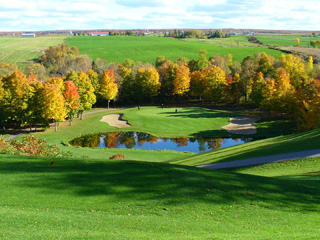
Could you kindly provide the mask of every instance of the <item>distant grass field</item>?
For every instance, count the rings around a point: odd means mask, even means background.
[[[153,239],[298,239],[318,239],[320,232],[319,204],[320,198],[319,176],[307,171],[296,172],[294,175],[278,177],[279,167],[274,166],[269,169],[269,174],[276,170],[273,177],[266,177],[257,175],[224,171],[216,171],[157,163],[147,163],[128,161],[106,161],[75,159],[58,159],[0,155],[0,177],[3,184],[0,185],[0,233],[1,239]],[[50,166],[50,161],[54,161],[54,165]],[[283,172],[287,171],[285,166]]]
[[[127,36],[93,37],[85,36],[87,37],[69,37],[65,40],[67,45],[79,47],[80,53],[89,55],[94,60],[97,58],[105,59],[109,62],[122,62],[126,59],[129,58],[135,61],[149,62],[154,63],[158,56],[165,56],[166,58],[174,60],[179,57],[186,57],[189,59],[198,59],[199,51],[201,49],[208,49],[208,57],[217,55],[224,56],[228,54],[232,54],[234,60],[241,61],[249,55],[253,55],[258,52],[265,52],[277,58],[281,55],[280,51],[265,48],[255,47],[221,47],[214,45],[212,41],[208,43],[199,40],[195,41],[184,41],[170,38],[154,37],[131,37]],[[233,46],[236,46],[235,41]],[[230,41],[228,38],[226,41]]]
[[[51,46],[55,46],[64,42],[62,41],[67,37],[63,36],[56,36],[52,37],[37,37],[33,38],[11,37],[0,37],[0,62],[16,63],[20,69],[20,70],[24,71],[26,65],[30,60],[35,59],[42,55],[45,49]]]
[[[290,35],[290,36],[277,35],[274,35],[270,36],[255,36],[266,45],[270,45],[287,46],[296,46],[296,38],[299,38],[300,40],[300,46],[303,47],[310,47],[309,44],[311,40],[319,40],[319,38],[315,37],[310,37],[294,36]]]

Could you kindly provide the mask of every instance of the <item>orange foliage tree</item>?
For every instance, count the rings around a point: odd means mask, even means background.
[[[78,112],[78,106],[80,105],[79,98],[78,88],[76,86],[72,81],[66,81],[64,84],[64,90],[63,94],[65,101],[66,112],[70,122],[70,126],[72,123],[72,119],[73,119],[75,114]]]
[[[94,93],[94,89],[88,76],[85,72],[79,72],[78,74],[74,71],[73,71],[66,76],[66,81],[73,81],[77,87],[78,89],[80,103],[79,107],[79,111],[81,114],[81,120],[83,117],[83,112],[92,108],[92,106],[96,101],[96,96]]]

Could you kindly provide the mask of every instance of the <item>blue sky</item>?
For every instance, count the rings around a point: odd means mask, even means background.
[[[299,30],[320,30],[319,24],[320,20],[320,0],[244,0],[240,1],[234,0],[113,0],[34,0],[27,1],[22,0],[0,0],[0,31],[27,31],[73,29],[122,29],[189,28],[240,28]]]

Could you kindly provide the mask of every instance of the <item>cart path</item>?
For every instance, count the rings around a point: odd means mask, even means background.
[[[256,165],[260,165],[268,163],[279,162],[291,160],[295,160],[303,158],[305,158],[320,157],[320,149],[313,149],[315,150],[310,150],[295,152],[290,153],[273,155],[269,156],[259,157],[247,159],[231,161],[227,162],[223,162],[208,164],[195,166],[200,168],[217,169],[221,169],[234,168],[250,166]]]

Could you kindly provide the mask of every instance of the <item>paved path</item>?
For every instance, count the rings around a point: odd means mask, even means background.
[[[5,139],[8,141],[10,141],[19,136],[23,134],[24,133],[17,133],[19,134],[11,135]]]
[[[202,168],[217,169],[222,169],[233,168],[250,166],[255,165],[259,165],[268,163],[279,162],[290,160],[294,160],[304,158],[320,157],[320,149],[317,149],[313,150],[309,150],[297,152],[268,156],[252,158],[248,159],[224,162],[210,164],[200,165],[196,166]]]

